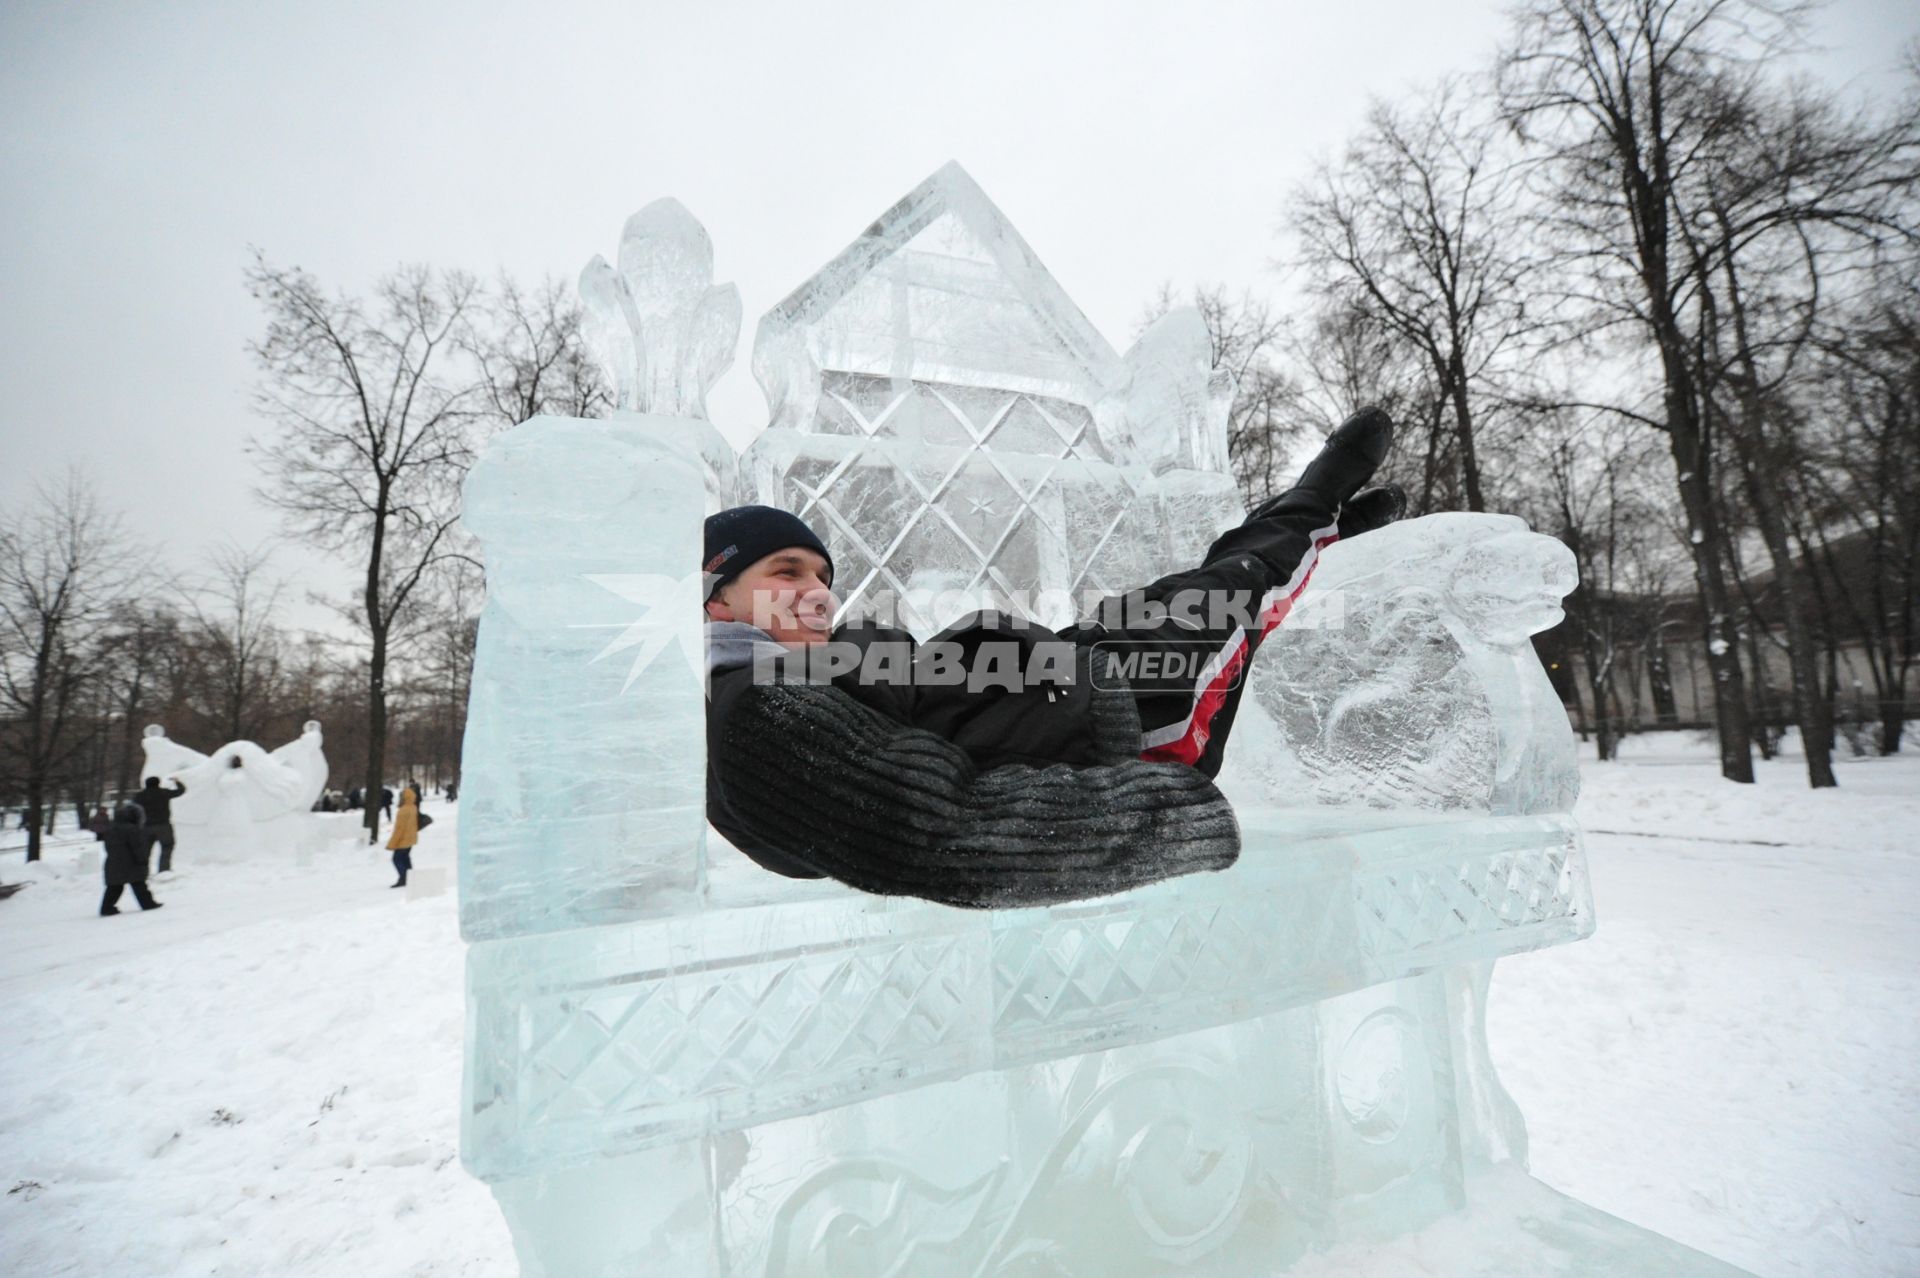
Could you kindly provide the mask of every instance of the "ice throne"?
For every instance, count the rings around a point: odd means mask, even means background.
[[[1483,1017],[1494,959],[1587,936],[1594,919],[1572,802],[1577,782],[1569,725],[1526,639],[1552,622],[1574,576],[1565,550],[1509,518],[1458,515],[1407,523],[1328,550],[1304,605],[1257,660],[1225,776],[1246,844],[1236,868],[1072,906],[980,913],[779,878],[750,865],[704,825],[698,564],[703,515],[750,498],[796,510],[829,539],[849,610],[891,594],[899,623],[925,635],[962,609],[999,600],[1062,624],[1087,594],[1136,585],[1188,559],[1242,512],[1226,470],[1227,381],[1211,372],[1206,329],[1191,312],[1164,317],[1122,358],[1094,330],[969,177],[948,165],[761,321],[753,359],[773,420],[738,459],[705,421],[704,393],[733,356],[739,295],[713,285],[706,233],[672,200],[629,221],[616,267],[595,258],[581,280],[593,333],[617,378],[623,410],[607,421],[534,419],[496,441],[468,481],[468,522],[485,544],[489,583],[465,754],[460,910],[470,948],[463,1158],[497,1193],[527,1274],[1107,1278],[1180,1272],[1245,1278],[1350,1262],[1380,1274],[1445,1253],[1449,1273],[1732,1274],[1717,1262],[1559,1195],[1525,1175],[1525,1126],[1489,1062]]]

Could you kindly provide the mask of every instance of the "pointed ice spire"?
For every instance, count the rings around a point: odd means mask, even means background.
[[[1097,413],[1105,440],[1115,456],[1160,472],[1172,467],[1227,472],[1227,420],[1236,385],[1230,370],[1212,368],[1212,338],[1199,311],[1183,307],[1163,315],[1143,333],[1124,358],[1128,376],[1123,388],[1103,403]]]

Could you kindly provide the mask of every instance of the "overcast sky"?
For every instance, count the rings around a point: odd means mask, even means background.
[[[1358,124],[1370,95],[1393,97],[1444,72],[1480,66],[1505,31],[1501,4],[1413,0],[1306,3],[880,3],[358,4],[7,4],[0,24],[0,507],[75,459],[86,463],[138,532],[184,569],[219,539],[262,543],[278,525],[252,497],[249,342],[260,320],[240,281],[250,245],[356,291],[402,260],[571,280],[592,253],[613,254],[624,217],[657,196],[677,195],[713,235],[718,280],[738,283],[745,306],[739,357],[709,402],[716,424],[738,444],[764,423],[764,403],[746,367],[756,319],[946,159],[967,167],[1099,328],[1120,347],[1161,280],[1269,284],[1285,192]],[[1864,93],[1888,91],[1901,43],[1920,32],[1920,9],[1899,0],[1842,0],[1815,18],[1816,70]],[[280,559],[302,589],[340,590],[351,572],[290,549]]]

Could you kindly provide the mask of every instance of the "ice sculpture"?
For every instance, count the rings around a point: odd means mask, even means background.
[[[1578,790],[1578,769],[1563,707],[1533,652],[1529,637],[1561,620],[1560,600],[1578,583],[1573,556],[1559,541],[1532,533],[1516,517],[1451,513],[1400,524],[1328,549],[1315,573],[1314,588],[1289,620],[1286,642],[1268,650],[1250,672],[1248,694],[1265,713],[1252,721],[1258,747],[1234,753],[1225,785],[1240,802],[1296,802],[1304,787],[1318,803],[1488,812],[1498,815],[1570,811]]]
[[[597,255],[583,269],[579,282],[585,336],[613,385],[618,409],[705,420],[705,396],[718,376],[731,364],[741,318],[741,301],[734,285],[712,285],[712,244],[703,226],[675,199],[656,200],[630,218],[621,236],[617,270]]]
[[[269,753],[251,741],[234,741],[207,755],[169,740],[160,724],[147,726],[142,742],[146,762],[142,774],[185,784],[186,792],[171,802],[170,813],[188,862],[233,862],[275,854],[282,850],[309,851],[344,831],[340,822],[319,820],[311,811],[329,779],[320,723],[308,720],[299,737]]]
[[[1053,623],[1071,618],[1084,594],[1130,587],[1185,561],[1241,512],[1224,469],[1223,390],[1192,317],[1169,317],[1122,359],[1087,322],[978,187],[948,165],[761,321],[752,361],[774,415],[730,476],[690,422],[628,413],[607,424],[537,419],[496,440],[468,483],[490,582],[467,744],[461,911],[470,959],[462,1156],[502,1203],[525,1274],[1063,1278],[1276,1274],[1437,1227],[1474,1244],[1476,1273],[1734,1274],[1719,1263],[1558,1195],[1525,1175],[1525,1125],[1488,1061],[1483,1012],[1494,958],[1587,936],[1594,919],[1572,801],[1571,733],[1526,644],[1572,582],[1563,552],[1515,521],[1474,515],[1425,520],[1328,552],[1319,621],[1358,627],[1350,657],[1333,630],[1290,625],[1261,656],[1230,754],[1246,850],[1237,867],[1072,906],[980,913],[770,876],[731,851],[699,819],[703,758],[696,596],[683,591],[705,510],[741,495],[796,510],[828,536],[851,609],[902,596],[897,620],[924,634],[960,599],[999,598]],[[1383,721],[1424,690],[1444,695],[1450,717],[1421,741],[1392,742]]]

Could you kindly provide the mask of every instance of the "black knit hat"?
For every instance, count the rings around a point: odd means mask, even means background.
[[[724,510],[706,519],[703,570],[708,577],[706,597],[711,599],[713,594],[757,561],[779,550],[797,546],[815,551],[827,561],[827,578],[832,581],[833,561],[824,543],[805,523],[791,513],[764,505],[747,505]]]

